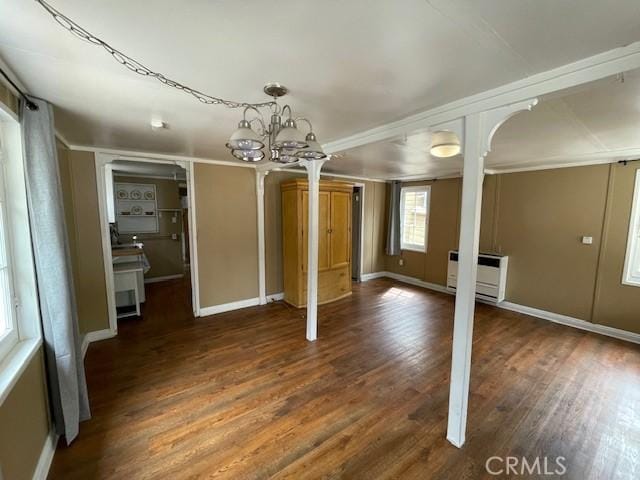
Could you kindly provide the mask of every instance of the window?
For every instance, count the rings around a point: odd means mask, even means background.
[[[640,286],[640,168],[636,172],[634,195],[633,199],[631,217],[630,221],[626,256],[622,283],[629,285]]]
[[[401,243],[401,249],[425,252],[427,247],[428,225],[430,186],[419,186],[417,187],[404,187],[401,191],[400,213]]]
[[[0,103],[0,406],[41,346],[41,331],[39,310],[28,214],[21,129],[17,117]]]
[[[18,334],[16,324],[16,312],[13,282],[13,276],[11,268],[11,253],[7,213],[6,191],[5,184],[5,160],[2,155],[2,144],[0,144],[0,358],[4,357],[13,347],[18,341]]]

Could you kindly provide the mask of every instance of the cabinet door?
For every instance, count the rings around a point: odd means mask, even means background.
[[[351,194],[343,192],[331,192],[331,215],[330,238],[330,264],[331,268],[343,267],[349,265],[351,254]]]
[[[330,268],[329,243],[330,215],[330,192],[321,191],[319,194],[319,227],[318,264],[319,272]],[[308,191],[302,191],[302,216],[303,220],[302,249],[302,269],[306,273],[308,261],[307,259],[308,247]]]

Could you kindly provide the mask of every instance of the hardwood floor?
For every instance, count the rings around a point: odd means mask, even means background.
[[[86,362],[93,418],[82,424],[80,436],[71,447],[58,447],[49,479],[144,479],[221,478],[238,479],[287,478],[406,479],[517,478],[513,475],[489,476],[484,465],[489,457],[546,457],[552,470],[557,456],[566,456],[566,479],[640,478],[640,347],[485,305],[478,305],[474,338],[469,421],[466,446],[459,450],[445,441],[454,297],[380,278],[354,287],[352,297],[320,307],[318,342],[306,342],[303,312],[279,303],[195,319],[190,314],[186,291],[179,282],[150,285],[143,319],[122,322],[119,337],[90,345]],[[493,471],[505,466],[495,459]]]

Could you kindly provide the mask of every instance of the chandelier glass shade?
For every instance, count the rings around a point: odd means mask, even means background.
[[[239,123],[238,128],[231,136],[226,146],[232,150],[259,150],[263,148],[264,144],[261,137],[257,133],[252,130],[248,121],[243,119]]]
[[[287,89],[279,84],[269,84],[264,88],[265,92],[273,96],[274,101],[266,105],[272,110],[270,120],[267,125],[260,110],[252,105],[247,105],[244,110],[242,119],[226,144],[234,157],[247,162],[256,162],[262,160],[265,156],[262,150],[267,144],[270,151],[270,161],[285,164],[295,163],[301,160],[315,160],[327,157],[313,132],[313,127],[308,119],[300,117],[294,119],[290,106],[286,105],[281,109],[277,102],[277,98],[287,93]],[[298,122],[305,122],[309,128],[309,132],[306,136],[298,128]],[[256,116],[248,121],[247,114],[252,111]],[[288,112],[287,118],[283,120],[284,112]],[[257,128],[252,127],[255,122]]]

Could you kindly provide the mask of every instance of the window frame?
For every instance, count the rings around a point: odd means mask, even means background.
[[[423,253],[427,253],[428,247],[429,223],[430,217],[431,195],[431,185],[420,185],[418,186],[409,186],[401,187],[400,202],[400,248],[404,251],[411,251]],[[426,196],[425,230],[424,245],[409,243],[404,243],[404,229],[405,207],[405,194],[410,192],[424,192]]]
[[[623,272],[622,283],[624,285],[640,287],[640,273],[633,271],[632,259],[637,258],[640,254],[640,227],[640,169],[637,169],[635,174],[631,213],[630,217],[626,250]]]
[[[8,282],[9,292],[8,299],[10,303],[10,318],[8,319],[9,327],[8,331],[0,337],[0,361],[2,361],[20,341],[20,332],[17,309],[18,305],[15,288],[15,275],[13,267],[13,260],[14,256],[13,251],[10,227],[11,223],[11,213],[8,207],[7,197],[6,172],[7,159],[4,150],[2,134],[2,124],[0,124],[0,229],[4,230],[0,234],[0,239],[4,239],[4,246],[0,246],[0,248],[5,248],[6,266],[0,265],[0,271],[6,268],[8,272]]]
[[[13,310],[17,343],[13,344],[8,352],[3,351],[0,360],[0,405],[1,407],[21,376],[41,347],[42,343],[42,332],[36,282],[34,258],[31,241],[31,231],[29,222],[25,176],[25,158],[23,148],[21,128],[18,115],[0,101],[0,140],[2,151],[1,169],[4,175],[4,192],[7,239],[11,249],[8,261],[11,265],[13,285]]]

